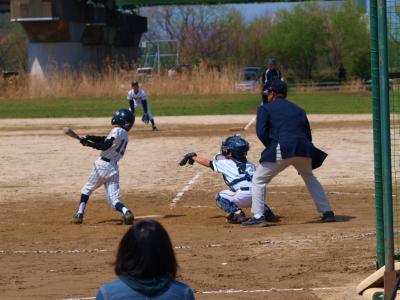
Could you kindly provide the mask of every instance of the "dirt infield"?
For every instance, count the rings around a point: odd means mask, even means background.
[[[316,173],[326,190],[340,222],[332,224],[319,224],[317,213],[300,177],[291,168],[273,180],[269,190],[268,203],[281,218],[281,222],[266,228],[243,228],[225,223],[223,211],[216,207],[214,197],[216,192],[225,188],[220,176],[198,166],[179,168],[177,162],[183,153],[193,151],[211,157],[217,152],[222,139],[234,133],[230,129],[244,126],[253,116],[172,117],[158,118],[160,132],[153,132],[139,123],[130,134],[130,143],[120,166],[123,201],[139,216],[154,214],[165,215],[159,220],[166,226],[173,240],[180,265],[180,278],[192,286],[198,299],[356,299],[355,286],[374,270],[374,242],[373,165],[371,120],[369,116],[310,116],[315,144],[329,153],[328,161]],[[92,164],[98,154],[95,150],[81,147],[78,142],[62,134],[62,127],[69,125],[82,133],[107,134],[110,119],[90,119],[0,120],[0,164],[2,172],[0,179],[0,299],[58,299],[93,297],[101,284],[114,278],[112,265],[117,245],[127,227],[119,225],[119,215],[107,207],[102,188],[94,194],[89,203],[84,225],[75,225],[70,223],[78,201],[81,187],[89,176]],[[251,142],[250,159],[256,162],[262,147],[255,136],[254,125],[241,134]],[[182,196],[172,210],[170,204],[175,195],[200,171],[202,172],[190,190]]]

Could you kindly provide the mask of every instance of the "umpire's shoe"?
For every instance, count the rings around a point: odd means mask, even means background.
[[[324,212],[321,218],[321,221],[324,222],[336,222],[336,218],[333,211],[327,211],[329,212]]]
[[[264,215],[262,215],[262,216],[258,218],[254,217],[254,216],[250,218],[250,219],[246,221],[241,223],[241,226],[244,227],[264,227],[268,225],[268,224]]]
[[[264,214],[265,220],[269,222],[278,222],[280,221],[279,217],[277,217],[269,207],[265,205],[265,209]]]
[[[234,224],[240,224],[245,221],[246,221],[246,217],[244,212],[241,210],[239,210],[235,212],[229,214],[226,219],[227,223]]]
[[[123,224],[128,225],[132,225],[134,221],[134,217],[133,213],[129,210],[124,214],[123,219]]]
[[[73,223],[78,224],[82,224],[83,222],[83,216],[85,216],[81,213],[78,213],[74,216]]]

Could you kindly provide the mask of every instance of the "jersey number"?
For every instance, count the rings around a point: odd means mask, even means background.
[[[116,152],[121,154],[121,156],[123,156],[125,152],[127,144],[128,143],[124,140],[122,140],[120,144],[116,150]]]

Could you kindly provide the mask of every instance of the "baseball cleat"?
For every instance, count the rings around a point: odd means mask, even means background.
[[[336,222],[336,218],[333,211],[327,211],[329,212],[324,212],[321,218],[321,221],[324,222]]]
[[[76,224],[82,224],[83,222],[83,214],[81,213],[77,213],[74,217],[74,218],[73,222]]]
[[[132,225],[134,221],[134,217],[133,213],[129,210],[124,214],[123,219],[123,224],[128,225]]]
[[[241,223],[241,226],[244,227],[264,227],[268,225],[267,221],[266,220],[264,215],[259,218],[255,218],[254,216],[250,218],[250,219],[246,221]]]
[[[246,221],[246,217],[244,212],[240,210],[240,213],[238,213],[234,212],[229,214],[226,219],[227,223],[234,224],[240,224],[245,221]]]
[[[153,126],[152,129],[154,131],[158,131],[159,129],[158,130],[157,126]]]

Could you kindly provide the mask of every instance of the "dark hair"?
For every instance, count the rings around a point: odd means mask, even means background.
[[[118,276],[125,275],[141,278],[149,278],[157,276],[163,276],[168,275],[175,280],[178,266],[171,241],[167,232],[159,222],[152,220],[143,220],[131,226],[122,239],[120,243],[115,264],[115,272]]]
[[[131,84],[132,88],[134,86],[139,86],[139,82],[137,81],[132,81]]]

